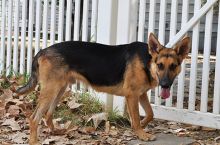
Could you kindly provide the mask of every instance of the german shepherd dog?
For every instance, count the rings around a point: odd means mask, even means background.
[[[155,136],[147,133],[141,128],[144,127],[153,119],[153,112],[148,99],[146,92],[151,89],[159,85],[161,86],[161,98],[168,98],[170,94],[169,90],[175,78],[180,73],[182,60],[188,56],[190,39],[186,37],[181,40],[172,48],[166,48],[160,44],[157,38],[151,33],[148,40],[148,44],[140,42],[134,42],[129,44],[112,46],[95,43],[75,41],[62,42],[51,46],[45,49],[39,51],[37,55],[33,59],[31,76],[28,83],[16,91],[17,95],[25,94],[33,90],[39,81],[41,89],[37,106],[30,118],[30,139],[29,143],[32,145],[38,144],[37,132],[38,124],[42,117],[45,117],[47,125],[53,132],[54,126],[52,122],[52,115],[65,90],[69,84],[75,83],[75,80],[82,81],[97,91],[125,97],[132,128],[139,139],[147,141],[155,139]],[[146,115],[144,119],[140,121],[138,102],[139,102],[145,111]]]

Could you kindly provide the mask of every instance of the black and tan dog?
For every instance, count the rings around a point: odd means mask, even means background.
[[[161,96],[165,98],[169,97],[169,89],[173,82],[175,77],[178,75],[181,69],[181,63],[188,54],[189,50],[189,37],[184,38],[172,49],[168,49],[161,45],[153,34],[150,34],[148,44],[140,42],[134,42],[129,44],[112,46],[94,43],[73,41],[59,43],[42,50],[40,50],[33,60],[31,76],[29,82],[25,86],[18,89],[16,94],[24,94],[33,90],[39,81],[41,88],[40,95],[38,99],[38,104],[34,112],[30,118],[30,145],[38,144],[37,133],[38,124],[42,117],[45,115],[48,127],[53,131],[52,115],[56,107],[68,84],[76,82],[74,80],[79,80],[89,85],[96,90],[99,91],[121,96],[125,96],[132,126],[136,135],[143,140],[154,140],[155,136],[144,132],[142,128],[148,124],[153,118],[153,112],[147,97],[146,92],[151,89],[159,85],[162,87]],[[139,101],[146,113],[146,117],[140,121],[139,110],[138,105]]]

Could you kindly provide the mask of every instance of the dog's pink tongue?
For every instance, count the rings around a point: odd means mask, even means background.
[[[161,90],[161,94],[160,94],[162,98],[162,99],[166,99],[169,98],[170,94],[170,89],[168,88],[162,88]]]

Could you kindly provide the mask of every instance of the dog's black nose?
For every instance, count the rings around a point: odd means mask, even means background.
[[[163,88],[170,88],[170,87],[172,84],[172,80],[171,80],[168,78],[162,78],[159,83],[159,85]]]

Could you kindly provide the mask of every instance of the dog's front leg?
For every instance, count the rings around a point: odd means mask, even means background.
[[[147,93],[145,93],[139,97],[139,101],[141,105],[144,110],[146,115],[142,121],[141,119],[141,125],[143,128],[146,127],[149,122],[153,120],[153,116],[154,116],[152,108],[148,99]]]
[[[143,130],[140,124],[140,118],[139,114],[138,99],[139,101],[138,97],[132,96],[127,96],[126,98],[128,110],[130,117],[131,121],[131,125],[135,133],[138,137],[140,139],[145,141],[154,140],[155,140],[155,136],[147,133]]]

